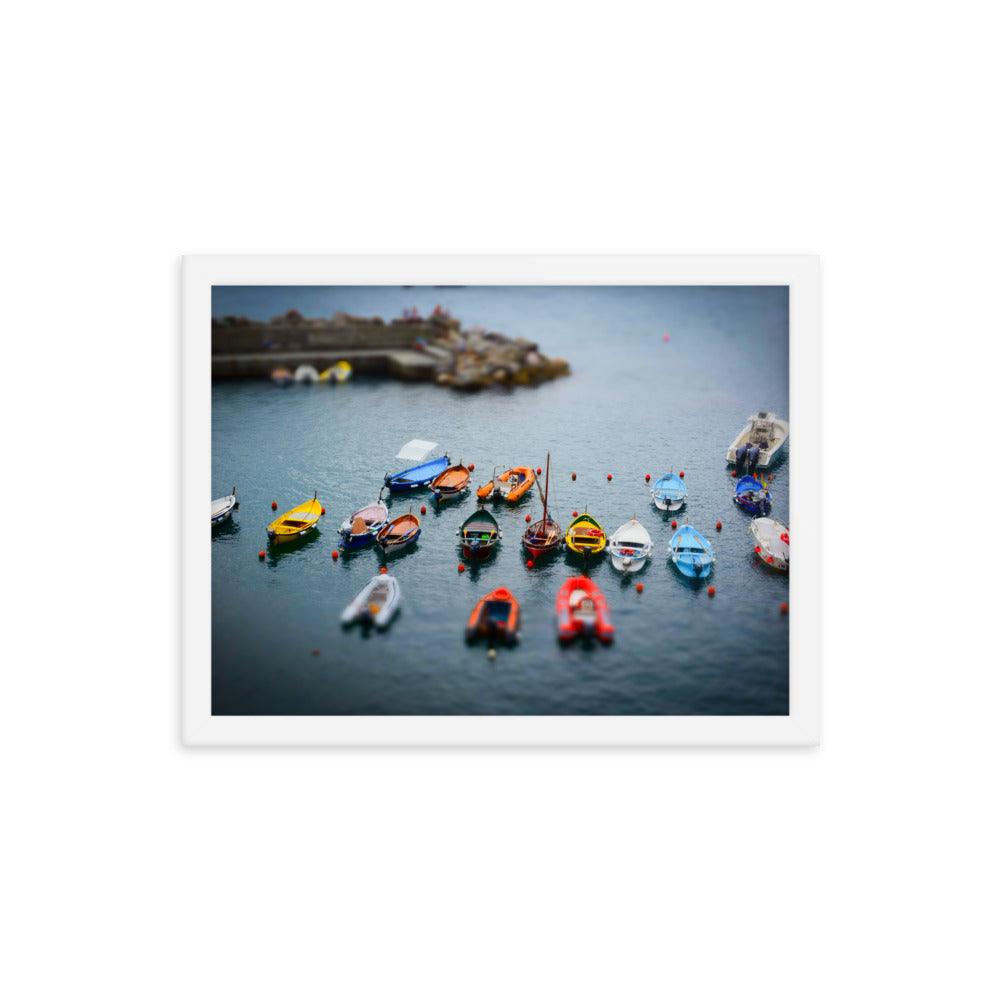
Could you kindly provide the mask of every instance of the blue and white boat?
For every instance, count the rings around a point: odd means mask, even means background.
[[[451,465],[451,459],[445,455],[393,474],[386,474],[384,482],[391,492],[406,492],[427,486]],[[406,444],[397,455],[396,458],[418,460],[423,459],[439,446],[435,443],[414,439]]]
[[[708,542],[702,534],[689,525],[684,525],[675,532],[669,543],[673,563],[684,576],[695,579],[702,579],[710,574],[714,560],[714,555]]]
[[[379,498],[376,503],[360,509],[344,521],[339,531],[341,539],[340,547],[346,550],[360,548],[367,545],[373,541],[377,533],[385,524],[388,520],[388,508],[382,499],[380,490]]]
[[[653,501],[658,509],[664,511],[675,511],[680,509],[686,501],[687,489],[686,485],[680,477],[673,473],[671,468],[671,472],[663,476],[655,483],[651,490]]]
[[[750,512],[757,514],[764,514],[770,509],[771,503],[770,494],[765,484],[754,476],[743,476],[737,483],[733,499],[735,503]]]

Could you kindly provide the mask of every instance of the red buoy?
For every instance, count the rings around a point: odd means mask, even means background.
[[[769,564],[770,563],[773,561],[773,557],[772,556],[768,556],[766,560]]]
[[[265,558],[265,550],[264,552],[263,550],[259,552],[259,559],[262,560]]]
[[[685,473],[684,473],[683,469],[681,472],[680,470],[679,476],[680,478],[684,478]]]
[[[339,556],[338,552],[336,550],[332,552],[332,558],[334,561],[338,560]]]
[[[677,524],[676,520],[675,520],[671,522],[671,526],[672,530],[677,528]]]
[[[379,571],[380,575],[385,574],[387,574],[387,568],[383,566]]]
[[[754,548],[755,553],[760,553],[760,550],[761,552],[760,546],[755,546],[755,550]]]
[[[534,564],[533,560],[529,559],[526,563],[527,568],[533,568]]]
[[[717,531],[721,531],[722,527],[721,522],[720,520],[716,525],[716,529]]]
[[[526,522],[530,522],[531,518],[531,516],[530,515],[526,515],[525,520]]]
[[[320,650],[315,648],[311,650],[312,655],[316,656],[320,654]]]
[[[573,516],[575,519],[578,515],[578,512],[576,511],[573,512]]]
[[[574,482],[576,479],[577,478],[575,473],[573,473],[571,477]]]
[[[325,508],[321,507],[321,516],[325,516]]]
[[[542,471],[539,467],[536,471],[536,474],[540,476]]]
[[[458,565],[458,572],[462,574],[465,570],[464,564],[460,563]]]
[[[663,337],[664,340],[669,341],[670,337],[670,335],[668,334],[664,334]]]
[[[787,613],[788,611],[788,604],[786,603],[782,603],[780,607],[781,612],[783,613]]]
[[[276,502],[272,501],[272,505],[271,503],[272,510],[276,510],[277,506]]]
[[[645,479],[647,482],[651,479],[650,474],[646,474],[645,477]]]
[[[639,582],[636,586],[636,591],[641,594],[643,591],[643,584]]]
[[[715,592],[715,590],[714,586],[710,586],[708,589],[708,594],[710,597],[714,596]]]
[[[474,471],[475,467],[475,464],[470,464],[468,467],[469,471]]]
[[[426,507],[422,505],[420,509],[422,515],[426,515]]]
[[[607,476],[607,480],[610,481],[612,480],[612,474],[609,473]]]

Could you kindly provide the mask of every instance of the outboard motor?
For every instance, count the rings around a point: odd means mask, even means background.
[[[699,558],[695,558],[693,561],[693,566],[696,576],[700,577],[703,570],[703,561]]]
[[[737,470],[742,470],[742,467],[746,459],[748,448],[748,444],[744,444],[737,448],[735,462],[736,462]]]
[[[748,466],[748,470],[751,474],[755,471],[760,455],[760,449],[756,444],[750,447],[747,456]]]

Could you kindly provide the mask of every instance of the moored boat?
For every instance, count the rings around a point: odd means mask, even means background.
[[[218,499],[212,500],[211,505],[211,520],[213,527],[223,522],[229,518],[232,511],[237,508],[239,505],[235,495],[236,489],[234,485],[232,494]]]
[[[319,382],[328,384],[341,383],[347,380],[352,375],[353,371],[350,365],[345,361],[341,360],[334,365],[325,369],[318,377]]]
[[[605,549],[607,542],[607,537],[604,530],[594,517],[585,511],[571,521],[565,533],[565,543],[571,552],[587,557],[600,554]]]
[[[511,646],[516,642],[519,619],[519,605],[511,592],[505,588],[500,587],[481,598],[476,605],[466,626],[465,635],[467,641],[471,642],[479,638],[501,641]]]
[[[771,506],[771,497],[766,485],[760,480],[753,476],[744,476],[738,481],[733,498],[734,502],[745,510],[763,515]]]
[[[310,384],[317,383],[320,378],[319,373],[313,365],[303,364],[297,367],[294,373],[294,382],[301,384]]]
[[[446,470],[451,463],[449,456],[445,455],[411,467],[395,474],[385,474],[385,485],[393,492],[406,492],[429,485],[434,478]],[[433,442],[415,439],[405,444],[396,457],[402,459],[408,459],[420,462],[439,446]]]
[[[376,542],[382,549],[384,554],[401,549],[416,542],[421,532],[419,517],[409,512],[386,523],[376,534]]]
[[[657,480],[651,490],[653,502],[658,509],[664,511],[675,511],[680,509],[686,501],[687,487],[683,479],[673,473],[672,468],[669,473]]]
[[[776,414],[764,411],[759,411],[748,418],[748,423],[729,447],[726,458],[727,462],[741,468],[746,465],[749,472],[753,472],[756,467],[766,468],[776,461],[784,448],[789,435],[789,423],[778,418]]]
[[[522,542],[532,559],[556,551],[562,543],[563,537],[562,530],[556,521],[548,515],[548,503],[549,456],[547,454],[546,465],[546,481],[543,496],[543,514],[541,520],[531,523],[523,535]]]
[[[505,491],[498,486],[497,491],[509,503],[514,504],[523,497],[535,482],[535,471],[529,467],[514,467],[503,472],[496,480],[501,484],[510,484]]]
[[[605,598],[595,583],[588,577],[580,576],[567,579],[558,592],[556,602],[558,635],[561,640],[570,641],[579,635],[594,636],[606,642],[613,640],[615,628],[612,623]]]
[[[789,568],[789,527],[776,520],[764,517],[756,517],[751,522],[748,532],[754,540],[756,553],[764,565],[774,570],[788,572]]]
[[[467,467],[460,463],[447,468],[433,479],[429,484],[436,501],[440,502],[455,498],[465,491],[468,487],[471,473]]]
[[[305,536],[316,528],[322,512],[321,506],[315,495],[313,500],[302,503],[274,520],[266,529],[269,540],[274,544],[291,541]]]
[[[653,544],[648,531],[634,518],[619,527],[610,538],[608,545],[613,567],[617,570],[625,572],[637,572],[645,563],[651,551]]]
[[[480,560],[486,558],[495,547],[502,537],[502,530],[494,517],[484,509],[478,509],[468,517],[456,533],[460,536],[463,556],[470,559]]]
[[[281,387],[285,387],[291,385],[294,381],[294,376],[290,370],[283,366],[279,366],[270,372],[270,378],[273,383]]]
[[[351,549],[363,547],[373,541],[376,533],[388,520],[388,508],[382,499],[380,490],[379,498],[375,503],[362,508],[348,518],[342,523],[339,533],[341,538],[340,547],[344,549]]]
[[[373,624],[378,628],[384,628],[388,626],[400,603],[401,592],[397,578],[387,574],[379,574],[372,578],[346,607],[341,616],[342,624],[349,625],[357,621],[369,625]]]
[[[677,529],[669,543],[673,563],[684,576],[695,579],[705,578],[710,574],[714,561],[714,554],[706,538],[692,526],[685,525]]]

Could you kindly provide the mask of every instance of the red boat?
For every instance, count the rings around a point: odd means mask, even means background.
[[[556,600],[558,634],[561,640],[570,641],[579,635],[595,636],[605,642],[613,640],[615,628],[611,622],[606,600],[594,582],[586,576],[568,578],[561,587]]]

